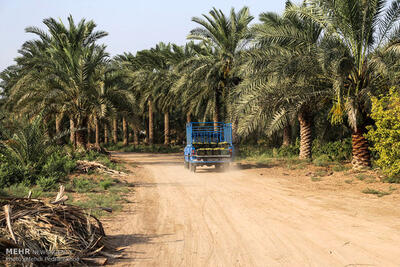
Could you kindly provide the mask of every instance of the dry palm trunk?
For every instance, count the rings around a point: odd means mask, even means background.
[[[70,141],[72,145],[76,146],[76,141],[75,128],[75,124],[73,119],[71,117],[70,120]]]
[[[300,153],[299,158],[302,159],[310,159],[311,157],[312,143],[312,118],[307,112],[303,111],[299,113],[298,118],[300,125]]]
[[[166,112],[164,114],[164,128],[165,126],[164,133],[164,138],[165,136],[164,144],[168,145],[169,143],[169,137],[170,133],[169,124],[169,114],[170,113]]]
[[[122,119],[123,135],[123,145],[126,146],[128,145],[128,127],[127,123],[126,118],[124,115]]]
[[[288,147],[291,143],[291,127],[292,126],[288,125],[283,129],[283,141],[282,146]]]
[[[352,156],[353,154],[352,164],[354,169],[358,169],[369,168],[371,165],[371,159],[369,149],[369,145],[361,130],[352,133]]]
[[[115,145],[118,141],[117,132],[117,118],[113,118],[113,142]]]
[[[99,122],[97,117],[98,116],[94,117],[95,129],[95,145],[98,149],[100,147],[99,132],[100,131],[99,126]]]
[[[152,145],[154,141],[154,137],[153,120],[153,108],[152,101],[150,100],[148,101],[149,115],[149,144]]]
[[[108,126],[106,122],[104,125],[104,143],[107,144],[109,143],[108,128]]]

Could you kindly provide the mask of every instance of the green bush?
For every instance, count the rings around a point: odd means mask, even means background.
[[[63,178],[75,168],[75,161],[67,155],[67,153],[55,146],[52,140],[46,135],[46,131],[40,115],[31,121],[27,120],[22,123],[20,128],[16,130],[12,136],[8,136],[6,141],[0,141],[0,186],[4,187],[23,182],[27,184],[33,185],[39,182],[45,187],[48,187],[52,180],[55,182]]]
[[[69,174],[75,169],[76,165],[76,161],[72,159],[62,151],[60,150],[50,155],[47,160],[42,169],[42,173],[44,174],[48,174],[49,175],[57,173],[63,175],[67,175]]]
[[[300,140],[298,139],[297,138],[295,144],[287,146],[283,146],[276,150],[276,155],[279,157],[292,157],[297,156],[299,155],[300,145]]]
[[[111,151],[131,152],[142,153],[178,153],[183,151],[183,147],[182,146],[172,145],[161,145],[157,144],[151,145],[142,145],[144,144],[136,145],[130,145],[126,146],[121,143],[117,143],[119,144],[111,144],[106,146],[107,149]]]
[[[36,184],[44,191],[51,191],[51,190],[56,188],[56,185],[58,181],[58,178],[48,177],[42,176],[37,179]]]
[[[328,156],[332,161],[340,161],[351,160],[352,154],[352,147],[351,138],[346,138],[346,139],[333,142],[324,143],[319,140],[318,139],[314,140],[312,148],[312,153],[314,157],[318,157],[324,155]]]
[[[107,179],[103,180],[99,182],[99,186],[104,190],[106,190],[110,188],[113,184],[114,183],[112,179]]]
[[[375,121],[375,127],[369,127],[369,132],[367,133],[367,137],[373,144],[372,151],[376,153],[377,158],[376,163],[388,177],[387,182],[400,183],[400,94],[393,89],[391,89],[388,95],[377,98],[376,97],[372,98],[372,109],[371,116]]]

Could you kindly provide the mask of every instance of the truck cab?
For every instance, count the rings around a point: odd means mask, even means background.
[[[219,122],[218,123],[210,122],[191,122],[186,124],[186,137],[187,145],[184,150],[184,164],[185,168],[189,169],[193,172],[196,172],[197,167],[206,166],[215,166],[216,169],[224,169],[228,167],[233,160],[234,148],[232,141],[232,124]]]

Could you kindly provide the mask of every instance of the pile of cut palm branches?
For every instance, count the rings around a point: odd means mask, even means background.
[[[123,172],[114,170],[109,168],[104,165],[97,162],[84,160],[78,160],[77,163],[76,169],[79,171],[86,173],[87,173],[90,171],[97,171],[103,173],[105,173],[111,175],[126,176],[127,174]]]
[[[39,266],[45,265],[64,264],[77,264],[88,263],[105,264],[107,258],[112,257],[114,258],[119,256],[106,252],[111,250],[105,239],[105,233],[101,222],[95,217],[91,215],[81,208],[76,206],[63,204],[66,198],[62,195],[62,189],[54,202],[50,203],[45,203],[37,199],[23,198],[0,198],[0,204],[2,208],[0,212],[0,259],[4,262],[27,262],[35,264]]]

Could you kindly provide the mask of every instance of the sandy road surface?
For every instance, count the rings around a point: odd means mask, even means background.
[[[301,186],[293,186],[289,179],[282,179],[275,175],[273,169],[263,169],[233,170],[223,173],[216,172],[212,169],[199,169],[197,173],[193,174],[183,168],[181,157],[172,155],[118,153],[113,156],[123,161],[136,164],[135,174],[130,180],[136,184],[135,195],[129,198],[134,202],[129,204],[125,211],[106,223],[107,232],[119,246],[127,246],[127,258],[113,264],[120,266],[373,266],[400,266],[400,203],[390,205],[376,199],[338,192],[314,191]]]

